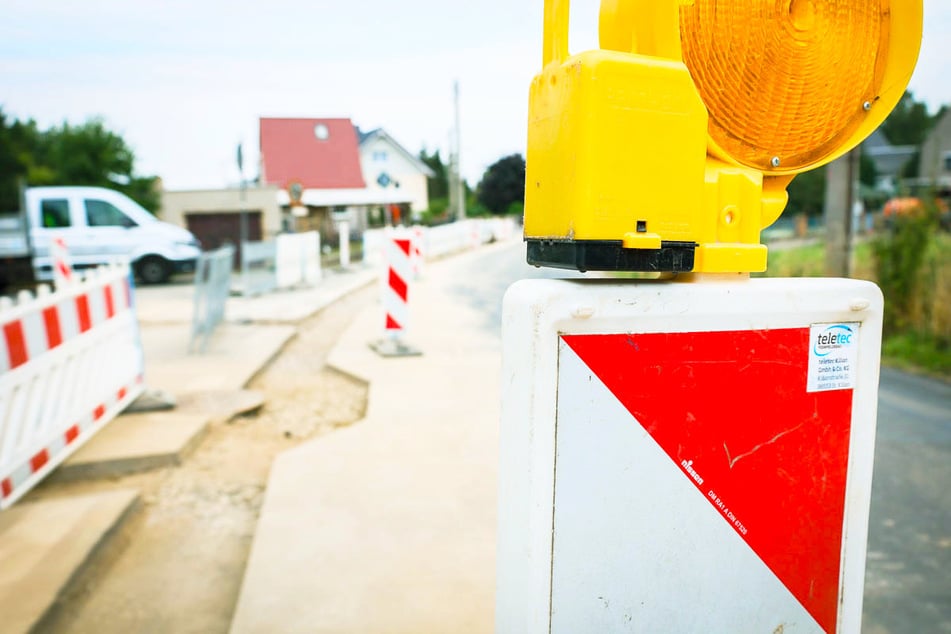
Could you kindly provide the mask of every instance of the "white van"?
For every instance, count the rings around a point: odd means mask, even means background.
[[[33,261],[34,274],[37,280],[52,280],[52,266],[49,247],[54,236],[65,239],[73,269],[81,269],[119,260],[130,261],[137,276],[145,283],[165,282],[174,272],[193,272],[201,249],[198,240],[184,228],[162,222],[127,196],[112,190],[96,187],[70,187],[31,187],[25,191],[25,210]]]

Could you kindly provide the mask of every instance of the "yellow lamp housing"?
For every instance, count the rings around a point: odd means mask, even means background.
[[[569,0],[545,0],[543,70],[531,83],[524,228],[529,263],[569,269],[686,272],[754,272],[766,269],[767,248],[760,243],[760,232],[778,218],[787,203],[786,188],[796,174],[824,165],[855,147],[881,123],[903,95],[917,58],[922,28],[922,0],[601,0],[600,49],[568,56]]]

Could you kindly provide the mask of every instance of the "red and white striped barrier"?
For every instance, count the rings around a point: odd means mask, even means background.
[[[54,237],[51,242],[50,247],[50,255],[52,263],[54,285],[58,289],[74,282],[75,280],[68,248],[65,239],[61,237]]]
[[[22,292],[15,306],[9,299],[0,303],[0,509],[10,506],[114,417],[142,392],[144,364],[138,326],[134,312],[129,266],[104,267],[89,273],[85,279],[54,293],[42,286],[36,297]]]
[[[415,356],[422,353],[404,343],[403,336],[408,327],[409,319],[409,308],[408,304],[410,284],[413,276],[413,237],[412,233],[401,230],[387,232],[383,249],[386,262],[382,286],[382,302],[384,310],[384,338],[370,344],[375,351],[384,357],[405,356]]]
[[[408,296],[412,272],[412,237],[404,233],[395,233],[388,237],[385,246],[385,252],[387,265],[386,272],[386,279],[383,289],[383,305],[385,313],[385,332],[389,338],[400,338],[408,326],[409,318]]]
[[[425,238],[424,229],[420,226],[413,226],[412,233],[413,238],[412,243],[411,259],[414,278],[418,279],[422,276],[424,258],[423,249],[423,245]]]

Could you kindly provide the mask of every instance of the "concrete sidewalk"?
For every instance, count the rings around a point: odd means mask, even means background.
[[[200,442],[209,421],[229,418],[239,412],[260,406],[261,396],[243,388],[283,347],[296,331],[296,323],[377,278],[374,270],[360,269],[328,276],[318,287],[247,298],[229,298],[227,321],[219,326],[203,354],[189,354],[193,290],[189,283],[136,289],[136,300],[149,387],[171,393],[182,405],[175,411],[119,416],[79,449],[50,479],[68,480],[109,477],[178,463]],[[137,491],[116,490],[89,495],[47,496],[35,502],[30,495],[0,516],[0,632],[26,632],[41,627],[59,601],[109,544],[138,505]]]
[[[446,293],[455,271],[464,266],[471,253],[426,267],[426,279],[410,288],[411,330],[406,341],[423,352],[421,357],[382,358],[367,347],[381,335],[382,316],[378,305],[365,311],[347,331],[330,356],[330,365],[371,382],[366,419],[280,455],[274,464],[232,627],[233,634],[280,632],[388,633],[487,632],[492,630],[493,615],[500,341],[483,327],[485,315]]]
[[[275,357],[296,332],[296,323],[375,279],[378,273],[370,269],[356,268],[349,271],[329,274],[318,286],[244,298],[228,298],[227,313],[231,319],[216,327],[205,352],[190,354],[192,284],[174,284],[136,289],[136,304],[146,364],[146,380],[150,388],[171,394],[184,406],[175,411],[122,416],[103,429],[64,464],[54,477],[73,479],[85,477],[107,477],[178,463],[200,442],[209,421],[230,418],[239,413],[261,406],[261,396],[243,390],[253,377]]]

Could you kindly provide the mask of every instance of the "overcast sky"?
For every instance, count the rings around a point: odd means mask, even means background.
[[[452,122],[452,83],[459,79],[462,98],[462,162],[464,175],[474,186],[487,166],[505,154],[525,151],[528,84],[540,65],[542,0],[401,0],[397,2],[374,0],[274,0],[267,2],[200,0],[88,0],[73,3],[60,0],[0,1],[0,106],[10,116],[36,119],[42,127],[99,115],[131,144],[138,158],[137,172],[160,175],[169,189],[219,187],[239,180],[234,153],[239,141],[245,145],[246,166],[257,160],[257,122],[259,116],[347,117],[364,129],[382,127],[414,154],[424,147],[446,151]],[[925,0],[925,30],[919,64],[910,88],[934,110],[951,99],[951,1]],[[572,51],[595,46],[598,0],[573,0]]]

